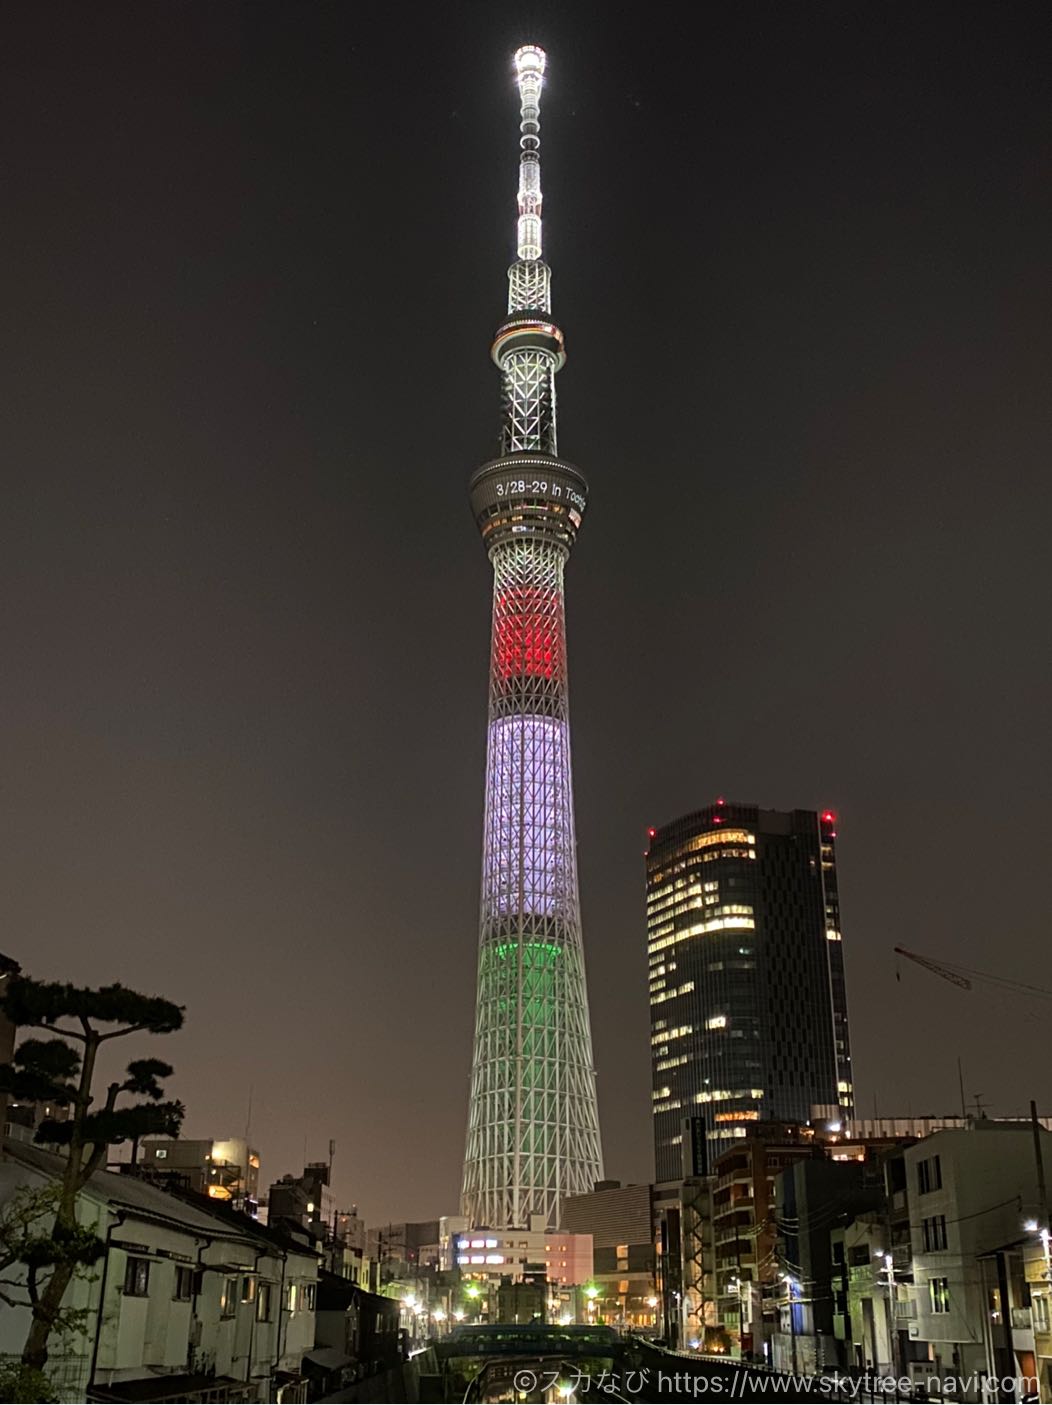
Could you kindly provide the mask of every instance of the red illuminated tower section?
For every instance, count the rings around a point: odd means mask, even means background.
[[[491,355],[501,374],[503,413],[500,457],[484,465],[471,479],[471,506],[494,570],[489,711],[476,1021],[461,1210],[476,1228],[528,1227],[535,1215],[554,1228],[563,1197],[590,1191],[603,1172],[579,909],[570,751],[563,574],[586,506],[588,486],[579,469],[558,457],[554,378],[566,360],[562,332],[550,317],[550,268],[542,261],[539,110],[545,55],[533,45],[518,50],[515,61],[521,103],[517,257],[509,269],[508,315],[496,331]]]

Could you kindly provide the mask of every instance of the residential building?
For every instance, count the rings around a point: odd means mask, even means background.
[[[886,1214],[882,1208],[857,1214],[845,1225],[833,1227],[830,1234],[831,1283],[834,1300],[833,1336],[842,1344],[840,1352],[849,1368],[873,1376],[899,1376],[901,1360],[896,1361],[896,1336],[898,1315],[889,1281],[886,1262],[888,1226]]]
[[[327,1377],[325,1394],[334,1394],[356,1380],[397,1370],[403,1358],[402,1341],[400,1334],[400,1304],[392,1298],[369,1292],[361,1286],[323,1270],[319,1278],[316,1319],[316,1350],[307,1357],[308,1369],[316,1377],[324,1373]],[[332,1371],[340,1372],[340,1380],[332,1381]],[[385,1398],[399,1398],[389,1392]]]
[[[63,1306],[83,1311],[83,1322],[66,1347],[54,1350],[49,1364],[62,1400],[303,1401],[307,1387],[301,1371],[303,1356],[314,1347],[318,1257],[308,1242],[264,1229],[249,1218],[205,1197],[170,1194],[140,1175],[96,1171],[78,1198],[78,1216],[106,1244],[105,1256],[93,1272],[75,1277]],[[61,1175],[62,1158],[40,1148],[8,1138],[0,1168],[0,1205],[7,1205],[21,1187],[41,1186]],[[29,1306],[6,1307],[0,1317],[0,1356],[21,1350],[29,1322]]]
[[[715,1253],[715,1285],[719,1319],[727,1331],[731,1351],[746,1357],[763,1357],[766,1334],[763,1319],[764,1288],[777,1282],[780,1271],[776,1255],[777,1235],[774,1193],[775,1178],[795,1162],[823,1154],[815,1144],[813,1129],[789,1123],[759,1123],[751,1134],[718,1156],[713,1163],[712,1218]]]
[[[441,1217],[439,1221],[439,1236],[440,1270],[451,1271],[456,1268],[457,1241],[470,1227],[467,1217],[459,1215]]]
[[[440,1227],[438,1219],[421,1222],[399,1222],[368,1229],[366,1236],[367,1257],[379,1263],[382,1282],[415,1276],[421,1269],[428,1266],[431,1247],[440,1244]]]
[[[364,1219],[359,1215],[357,1205],[353,1205],[349,1211],[337,1211],[336,1224],[338,1238],[350,1248],[362,1256],[365,1256],[366,1240],[366,1231]]]
[[[1034,1370],[1039,1382],[1039,1398],[1044,1401],[1052,1400],[1052,1255],[1048,1229],[1039,1227],[1036,1231],[1030,1230],[1023,1244],[1022,1253],[1025,1289],[1030,1299],[1031,1328],[1034,1340]]]
[[[363,1252],[365,1237],[364,1225],[355,1208],[352,1212],[339,1212],[329,1184],[331,1169],[328,1162],[313,1162],[306,1166],[301,1176],[286,1175],[270,1186],[265,1205],[260,1212],[270,1226],[294,1224],[305,1229],[322,1255],[326,1270],[368,1289],[373,1286],[372,1265]]]
[[[144,1173],[159,1184],[169,1183],[175,1188],[187,1190],[229,1203],[235,1208],[253,1215],[259,1208],[260,1154],[243,1138],[211,1139],[163,1139],[147,1138],[142,1144],[139,1165]]]
[[[680,1173],[683,1119],[699,1115],[707,1172],[717,1156],[761,1121],[845,1121],[852,1113],[853,1094],[835,852],[836,828],[833,812],[766,810],[722,800],[651,831],[646,866],[655,1164],[658,1181],[673,1181]]]
[[[328,1235],[334,1232],[337,1216],[335,1197],[330,1187],[331,1166],[326,1162],[307,1163],[300,1177],[287,1174],[269,1188],[267,1198],[268,1224],[277,1219],[293,1220],[307,1227],[323,1228]]]
[[[1036,1134],[1044,1166],[1052,1166],[1052,1133],[1030,1124],[979,1118],[968,1129],[939,1131],[904,1152],[911,1232],[916,1320],[910,1324],[910,1335],[926,1345],[930,1375],[1022,1377],[1036,1374],[1037,1366],[1028,1284],[1034,1281],[1024,1267],[1028,1246],[1032,1257],[1033,1228],[1044,1216],[1035,1143]]]
[[[781,1336],[772,1343],[773,1364],[791,1369],[794,1343],[798,1369],[817,1371],[854,1364],[839,1347],[833,1324],[837,1300],[833,1291],[834,1263],[832,1254],[833,1230],[867,1211],[882,1212],[885,1202],[884,1167],[882,1155],[874,1150],[867,1158],[833,1159],[827,1156],[797,1160],[774,1178],[773,1197],[777,1232],[776,1255],[786,1298],[792,1297],[796,1316],[792,1323],[786,1323],[791,1341]]]

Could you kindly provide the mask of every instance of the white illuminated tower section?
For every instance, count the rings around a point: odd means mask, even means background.
[[[471,504],[494,570],[493,614],[476,1024],[462,1206],[473,1227],[528,1227],[533,1215],[555,1228],[562,1198],[591,1190],[603,1172],[579,908],[571,770],[564,606],[564,570],[586,506],[587,484],[579,469],[557,457],[555,376],[565,362],[563,334],[550,318],[550,270],[542,259],[539,109],[545,54],[527,45],[514,56],[521,102],[517,259],[509,269],[508,316],[496,332],[491,354],[502,376],[503,422],[500,457],[480,468],[470,483]]]

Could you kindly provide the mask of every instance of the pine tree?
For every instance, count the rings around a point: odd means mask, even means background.
[[[177,1031],[183,1023],[183,1007],[114,985],[96,990],[14,977],[0,1000],[0,1007],[17,1027],[44,1029],[59,1037],[26,1039],[19,1045],[10,1064],[0,1065],[0,1089],[21,1100],[41,1101],[71,1109],[67,1120],[45,1119],[37,1129],[36,1141],[66,1147],[66,1162],[57,1183],[55,1212],[49,1231],[33,1237],[32,1246],[23,1256],[31,1321],[22,1355],[24,1367],[40,1371],[46,1366],[50,1334],[62,1324],[62,1300],[76,1272],[103,1256],[105,1244],[92,1232],[77,1223],[77,1199],[86,1182],[102,1166],[109,1145],[152,1134],[177,1135],[185,1113],[181,1102],[164,1101],[161,1081],[173,1073],[172,1067],[156,1059],[140,1059],[128,1064],[126,1079],[109,1084],[99,1107],[91,1089],[100,1045],[110,1040],[141,1032],[163,1034]]]

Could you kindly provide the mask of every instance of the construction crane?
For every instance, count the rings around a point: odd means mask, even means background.
[[[1006,994],[1030,996],[1035,998],[1052,1000],[1052,990],[1021,982],[947,962],[938,962],[924,955],[896,946],[894,950],[896,955],[904,957],[959,987],[971,991],[974,982],[990,985]],[[896,981],[901,979],[900,972],[896,969]]]

